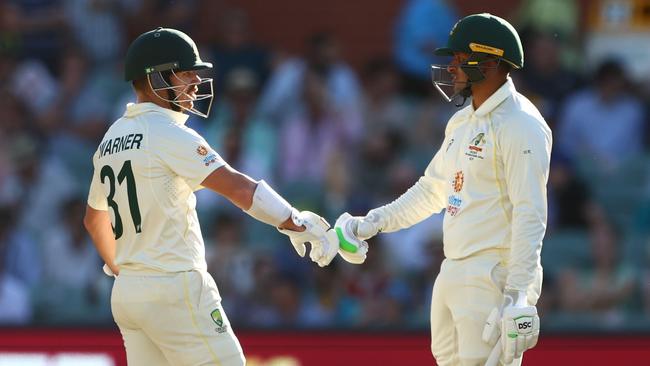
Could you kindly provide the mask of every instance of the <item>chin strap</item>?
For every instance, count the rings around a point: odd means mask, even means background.
[[[457,102],[454,103],[456,107],[462,107],[466,102],[469,97],[471,97],[472,93],[471,88],[471,82],[468,82],[466,87],[461,90],[456,96],[457,97],[462,97],[462,101],[458,102],[458,98],[454,98]]]

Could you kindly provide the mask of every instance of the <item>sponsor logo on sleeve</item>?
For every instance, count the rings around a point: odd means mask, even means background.
[[[463,171],[458,171],[457,173],[456,171],[452,184],[454,192],[458,193],[462,190],[464,182],[464,176]]]
[[[203,162],[205,166],[208,166],[216,162],[217,160],[217,155],[215,154],[210,154],[203,159]]]
[[[197,148],[196,152],[201,156],[206,156],[208,153],[208,151],[206,147],[202,145],[199,145]]]
[[[210,152],[207,147],[203,145],[199,145],[196,150],[197,154],[203,158],[202,160],[205,166],[208,166],[216,162],[217,162],[217,154],[215,153],[210,153]]]
[[[451,217],[456,216],[459,212],[461,208],[462,204],[462,199],[457,195],[450,195],[448,199],[448,205],[446,209],[446,213],[448,213]]]

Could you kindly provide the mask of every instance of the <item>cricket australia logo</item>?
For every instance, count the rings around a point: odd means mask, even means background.
[[[469,160],[474,160],[474,158],[484,159],[485,156],[484,147],[486,141],[484,132],[480,132],[471,140],[465,155],[469,157]]]
[[[213,321],[217,326],[218,327],[214,330],[219,333],[223,333],[227,331],[227,325],[224,324],[223,318],[220,309],[219,310],[218,308],[213,310],[210,314],[211,317]]]

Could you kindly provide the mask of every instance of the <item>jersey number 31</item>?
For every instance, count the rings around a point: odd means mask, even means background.
[[[127,193],[130,211],[136,233],[141,233],[141,216],[137,196],[136,186],[132,168],[131,161],[127,159],[124,163],[117,177],[117,183],[121,185],[126,178]],[[109,193],[107,197],[108,204],[114,211],[115,222],[113,228],[115,239],[119,239],[123,233],[123,227],[118,205],[114,198],[116,190],[115,179],[116,178],[113,170],[109,165],[105,165],[100,172],[101,183],[105,183],[107,177],[109,182]]]

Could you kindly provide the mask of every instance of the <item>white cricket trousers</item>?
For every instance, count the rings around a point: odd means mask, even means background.
[[[112,289],[111,303],[113,316],[122,334],[126,350],[128,366],[186,365],[197,366],[218,365],[216,366],[241,366],[246,364],[242,349],[221,306],[221,299],[215,282],[207,272],[193,271],[165,274],[155,273],[131,272],[124,270],[116,278]]]
[[[482,333],[487,318],[492,309],[502,304],[507,271],[506,259],[509,255],[509,249],[490,249],[462,259],[445,259],[433,286],[431,309],[431,350],[438,366],[484,366],[493,347],[482,340]],[[532,305],[536,304],[541,291],[542,270],[539,266],[534,284],[527,290],[528,302]],[[521,358],[509,364],[515,366],[521,364]]]

